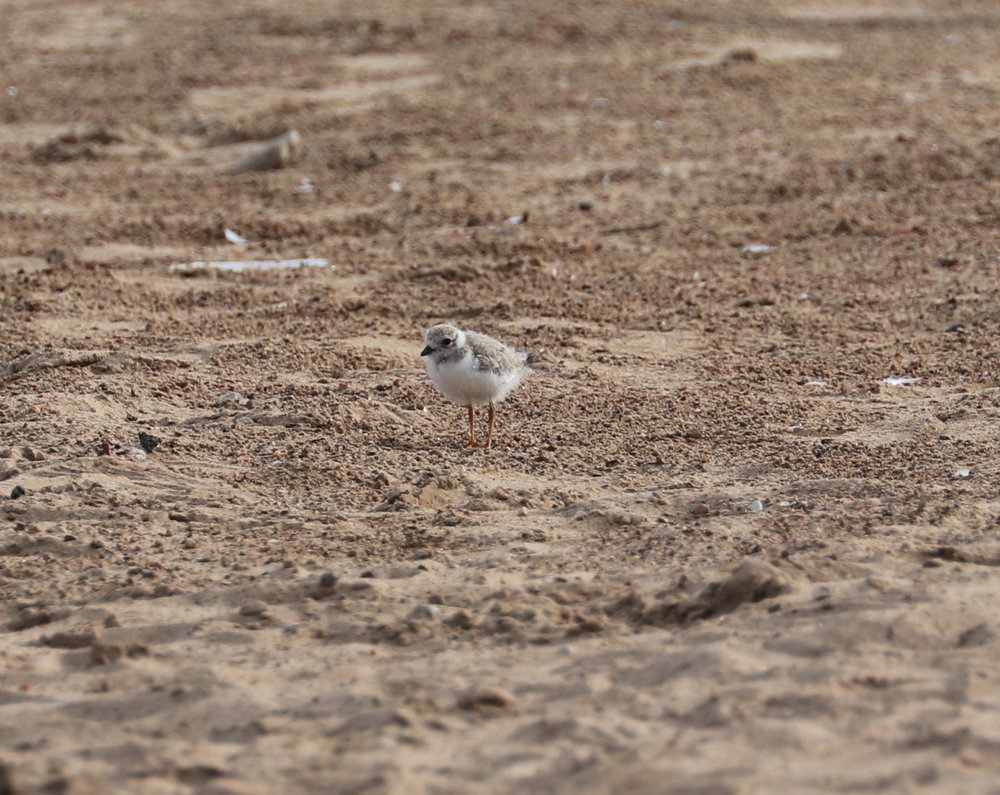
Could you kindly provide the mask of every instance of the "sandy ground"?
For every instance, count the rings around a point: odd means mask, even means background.
[[[736,793],[1000,791],[998,332],[1000,328],[1000,8],[986,0],[514,3],[453,0],[128,3],[7,0],[0,18],[0,793]],[[500,410],[497,450],[463,450],[464,413],[433,392],[419,356],[423,328],[443,320],[485,331],[542,357],[535,374]],[[228,173],[237,160],[291,128],[303,139],[295,162],[268,173]],[[325,258],[326,266],[244,273],[170,267],[188,262]]]

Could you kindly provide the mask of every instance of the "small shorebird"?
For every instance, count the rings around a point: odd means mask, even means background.
[[[425,346],[420,355],[427,357],[427,371],[435,387],[449,400],[467,407],[469,424],[468,447],[491,447],[496,415],[496,404],[503,401],[511,391],[517,387],[530,368],[532,357],[482,333],[463,330],[449,324],[440,324],[427,329],[424,338]],[[485,443],[481,445],[476,441],[475,422],[476,406],[488,405],[488,423]]]

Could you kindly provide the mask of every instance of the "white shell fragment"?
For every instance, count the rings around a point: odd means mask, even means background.
[[[957,479],[962,479],[969,478],[971,474],[971,470],[968,468],[960,468],[953,473],[952,478]]]
[[[743,246],[741,253],[744,257],[753,258],[758,258],[776,249],[775,247],[763,244],[751,244]]]
[[[210,268],[230,272],[260,271],[290,269],[304,267],[321,267],[329,265],[328,260],[321,258],[302,258],[297,259],[274,261],[242,261],[196,262],[171,265],[169,269],[173,271],[189,271]]]
[[[225,239],[232,244],[241,245],[247,245],[248,240],[232,230],[225,228],[224,233]]]
[[[759,512],[763,511],[763,504],[759,499],[755,499],[748,504],[746,508],[747,512]]]
[[[921,377],[891,377],[889,378],[883,379],[882,383],[895,387],[904,386],[917,383],[923,380]]]

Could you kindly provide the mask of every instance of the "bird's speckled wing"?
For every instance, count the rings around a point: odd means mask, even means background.
[[[476,332],[466,331],[467,343],[475,359],[477,369],[495,373],[516,371],[525,366],[527,361],[527,354],[512,348],[484,334]]]

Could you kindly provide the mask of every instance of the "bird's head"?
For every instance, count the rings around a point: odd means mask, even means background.
[[[461,329],[449,324],[439,324],[428,329],[424,336],[425,347],[421,352],[422,357],[442,352],[447,352],[462,348],[465,344],[465,334]]]

